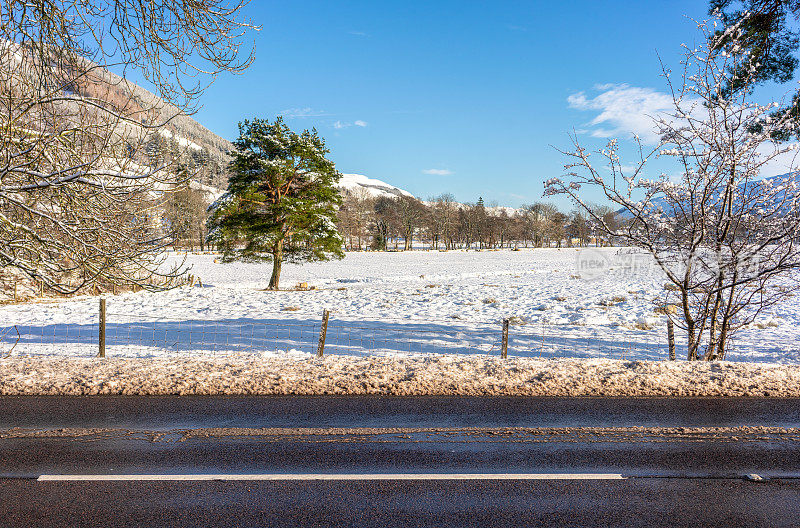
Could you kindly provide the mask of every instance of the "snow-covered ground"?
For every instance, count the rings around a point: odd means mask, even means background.
[[[577,250],[564,248],[485,251],[350,253],[343,261],[283,266],[282,286],[289,287],[304,281],[317,288],[310,291],[265,291],[271,269],[270,264],[217,264],[213,255],[188,255],[187,262],[204,286],[182,288],[160,293],[141,292],[108,297],[107,355],[114,357],[213,356],[222,359],[246,354],[260,357],[296,359],[309,358],[316,350],[322,309],[332,310],[325,354],[395,356],[399,354],[431,353],[500,355],[501,320],[511,317],[509,355],[525,357],[568,357],[659,360],[666,358],[666,334],[664,318],[653,311],[664,294],[662,274],[642,256],[614,248]],[[41,355],[88,357],[97,353],[97,297],[0,306],[0,355],[21,335],[12,356]],[[775,308],[773,312],[736,336],[729,360],[786,363],[800,363],[800,304],[792,302]],[[678,356],[685,355],[680,334]],[[599,270],[585,263],[603,262]]]

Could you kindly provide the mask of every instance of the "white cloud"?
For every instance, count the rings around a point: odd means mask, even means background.
[[[368,33],[361,31],[348,31],[348,34],[355,36],[364,37],[368,37],[369,35]]]
[[[313,109],[309,107],[302,108],[291,108],[283,110],[278,113],[288,119],[296,118],[300,118],[319,117],[329,115],[327,112],[322,111]]]
[[[645,143],[657,143],[658,137],[652,120],[674,107],[671,95],[649,88],[633,87],[626,84],[600,84],[593,88],[601,93],[589,98],[584,91],[570,95],[567,100],[570,107],[580,110],[600,112],[587,124],[590,134],[595,137],[629,136],[636,133]]]
[[[449,170],[445,169],[425,169],[421,171],[425,174],[434,175],[449,175],[453,174],[453,172]]]
[[[760,176],[768,177],[785,174],[785,173],[798,170],[798,150],[787,152],[778,155],[765,165],[760,172]],[[769,145],[765,145],[758,150],[762,155],[766,155],[770,153],[772,147]],[[780,146],[785,148],[785,145]]]
[[[341,129],[348,128],[353,126],[362,127],[368,127],[368,122],[361,120],[357,120],[353,122],[343,122],[338,120],[332,124],[335,129]]]
[[[669,94],[649,88],[634,87],[626,84],[600,84],[593,87],[598,94],[589,98],[584,91],[570,95],[567,99],[570,107],[580,110],[597,112],[596,116],[581,129],[576,130],[577,133],[586,133],[599,138],[619,137],[620,139],[629,138],[635,133],[647,144],[655,145],[660,141],[652,118],[663,118],[674,109],[674,102]],[[797,152],[789,152],[778,156],[761,168],[761,176],[770,176],[782,174],[797,169],[799,160]],[[699,99],[687,99],[683,101],[685,110],[696,119],[707,120],[707,114]],[[764,157],[772,151],[773,145],[766,144],[757,150]],[[630,174],[637,166],[625,164],[622,171]]]

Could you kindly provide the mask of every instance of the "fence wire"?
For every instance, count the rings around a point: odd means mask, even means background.
[[[140,357],[202,355],[219,356],[249,354],[316,354],[322,325],[321,319],[276,317],[255,319],[236,318],[217,320],[161,318],[118,313],[106,313],[106,356],[111,357]],[[476,323],[463,321],[371,320],[333,315],[328,323],[324,348],[326,355],[445,354],[501,354],[502,322]],[[508,356],[552,358],[563,357],[629,359],[667,359],[666,336],[657,331],[536,323],[511,326],[509,330]],[[99,323],[97,319],[85,324],[27,324],[0,326],[0,357],[10,354],[24,356],[50,355],[93,358],[99,349]],[[685,350],[679,346],[676,351],[679,358],[685,356]]]

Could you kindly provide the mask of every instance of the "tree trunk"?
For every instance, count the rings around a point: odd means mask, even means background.
[[[273,290],[279,290],[279,281],[280,277],[283,253],[283,241],[278,241],[272,251],[273,261],[273,269],[269,284],[268,289]]]

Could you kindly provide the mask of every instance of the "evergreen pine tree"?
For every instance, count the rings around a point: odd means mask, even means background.
[[[236,150],[229,168],[230,174],[228,190],[210,209],[208,241],[220,247],[225,262],[240,260],[252,262],[273,261],[273,268],[268,288],[278,289],[282,262],[317,261],[343,257],[342,240],[335,225],[336,211],[342,199],[336,185],[340,177],[333,163],[325,157],[329,152],[316,130],[294,133],[279,116],[274,123],[257,118],[239,124],[240,136],[234,143]]]

